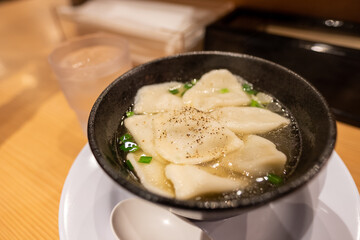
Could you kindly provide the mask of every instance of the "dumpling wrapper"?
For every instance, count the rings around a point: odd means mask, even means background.
[[[183,100],[185,104],[193,107],[203,111],[209,111],[214,109],[218,107],[227,106],[232,106],[247,105],[250,103],[250,99],[248,95],[244,92],[242,86],[236,77],[229,71],[224,69],[218,70],[213,70],[203,75],[197,83],[183,95]]]
[[[155,150],[154,140],[153,127],[153,115],[146,114],[144,115],[136,115],[126,118],[124,121],[125,126],[133,137],[135,141],[144,152],[148,155],[157,158],[159,161],[166,162],[165,160],[161,158]]]
[[[165,171],[166,176],[173,184],[175,191],[175,195],[177,199],[184,200],[188,199],[193,198],[200,195],[212,193],[220,193],[232,191],[239,189],[243,189],[247,186],[248,182],[243,180],[237,179],[232,179],[216,176],[205,171],[201,169],[201,167],[194,165],[184,165],[170,164],[166,166]]]
[[[222,107],[214,110],[211,114],[219,123],[225,126],[234,132],[238,134],[256,134],[265,133],[278,128],[289,124],[290,120],[266,109],[255,107]]]
[[[233,171],[235,171],[247,175],[255,177],[265,176],[269,173],[273,173],[281,175],[283,172],[287,158],[285,154],[278,150],[276,148],[275,144],[268,140],[262,137],[254,135],[249,135],[244,141],[244,146],[242,149],[233,152],[221,159],[220,164],[224,167],[226,167]]]
[[[213,160],[242,147],[243,143],[232,131],[222,126],[209,115],[209,113],[203,112],[191,107],[184,107],[184,108],[168,112],[157,114],[153,116],[154,142],[157,153],[167,160],[174,163],[181,164],[196,164]]]
[[[173,109],[180,108],[184,105],[181,97],[174,95],[169,92],[169,89],[176,87],[181,87],[183,83],[175,82],[167,82],[163,83],[144,86],[139,89],[135,97],[135,101],[133,111],[138,114],[147,113],[155,113],[167,111]]]
[[[140,156],[144,154],[140,149],[135,153],[128,153],[127,158],[131,163],[134,168],[134,170],[145,188],[150,191],[165,197],[174,198],[174,193],[173,188],[171,182],[166,178],[165,173],[165,164],[153,157],[150,163],[139,163]]]

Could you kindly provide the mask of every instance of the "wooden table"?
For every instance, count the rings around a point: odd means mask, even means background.
[[[59,204],[62,188],[68,172],[74,160],[87,141],[78,123],[75,115],[68,105],[47,62],[47,56],[57,43],[62,42],[62,35],[57,22],[53,19],[52,10],[53,4],[62,4],[66,0],[28,0],[18,1],[0,2],[0,176],[0,239],[58,239],[58,216]],[[360,129],[338,122],[338,137],[336,150],[349,169],[359,189],[360,187]]]

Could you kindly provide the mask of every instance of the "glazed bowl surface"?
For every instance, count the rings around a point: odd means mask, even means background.
[[[301,188],[315,177],[324,166],[333,151],[336,139],[336,123],[325,100],[317,90],[303,78],[290,70],[272,62],[252,56],[225,52],[212,52],[194,52],[181,54],[160,59],[138,66],[117,78],[104,90],[95,103],[90,114],[88,125],[88,138],[90,147],[97,161],[103,170],[120,186],[139,197],[154,203],[165,206],[172,211],[187,218],[202,220],[212,220],[225,218],[233,216],[268,203],[295,191]],[[258,88],[271,94],[283,104],[291,113],[298,124],[301,141],[299,162],[294,172],[283,185],[262,194],[247,198],[240,197],[229,201],[214,201],[180,200],[163,197],[146,190],[139,182],[130,177],[127,167],[116,154],[114,142],[114,138],[118,133],[122,119],[126,112],[133,103],[138,89],[145,85],[171,81],[185,82],[195,78],[199,78],[205,73],[215,69],[227,69],[234,74],[239,75],[253,84]]]

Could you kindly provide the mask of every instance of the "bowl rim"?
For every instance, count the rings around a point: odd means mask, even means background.
[[[314,86],[298,74],[287,68],[279,64],[262,58],[247,54],[219,51],[195,51],[193,52],[181,53],[156,59],[135,67],[117,78],[107,86],[94,103],[89,116],[88,125],[88,140],[92,153],[100,166],[110,178],[126,190],[137,196],[155,203],[179,209],[207,212],[209,211],[213,212],[255,207],[265,204],[283,197],[303,187],[312,179],[316,176],[328,161],[334,149],[337,135],[337,131],[335,119],[326,100]],[[128,182],[125,178],[121,177],[115,179],[101,163],[101,161],[106,161],[101,154],[96,142],[94,131],[94,124],[97,111],[103,99],[114,85],[136,72],[141,68],[171,59],[182,57],[192,56],[193,55],[217,55],[229,57],[237,57],[255,60],[285,71],[304,82],[317,96],[324,106],[329,123],[329,135],[325,147],[319,156],[317,161],[307,172],[297,179],[292,181],[291,184],[285,184],[263,194],[248,198],[241,198],[230,200],[225,202],[211,201],[206,202],[195,200],[181,200],[173,198],[168,198],[154,193],[144,188]]]

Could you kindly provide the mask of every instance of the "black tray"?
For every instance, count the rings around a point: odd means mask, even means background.
[[[360,25],[355,23],[329,19],[321,19],[295,15],[254,10],[250,9],[239,8],[206,28],[204,47],[205,50],[218,50],[244,53],[264,58],[280,64],[298,73],[312,83],[322,94],[326,99],[330,106],[337,120],[351,124],[360,127],[360,50],[338,46],[321,42],[310,41],[289,37],[281,36],[265,32],[266,26],[271,24],[295,28],[300,28],[315,31],[319,31],[330,32],[338,34],[360,36]]]

